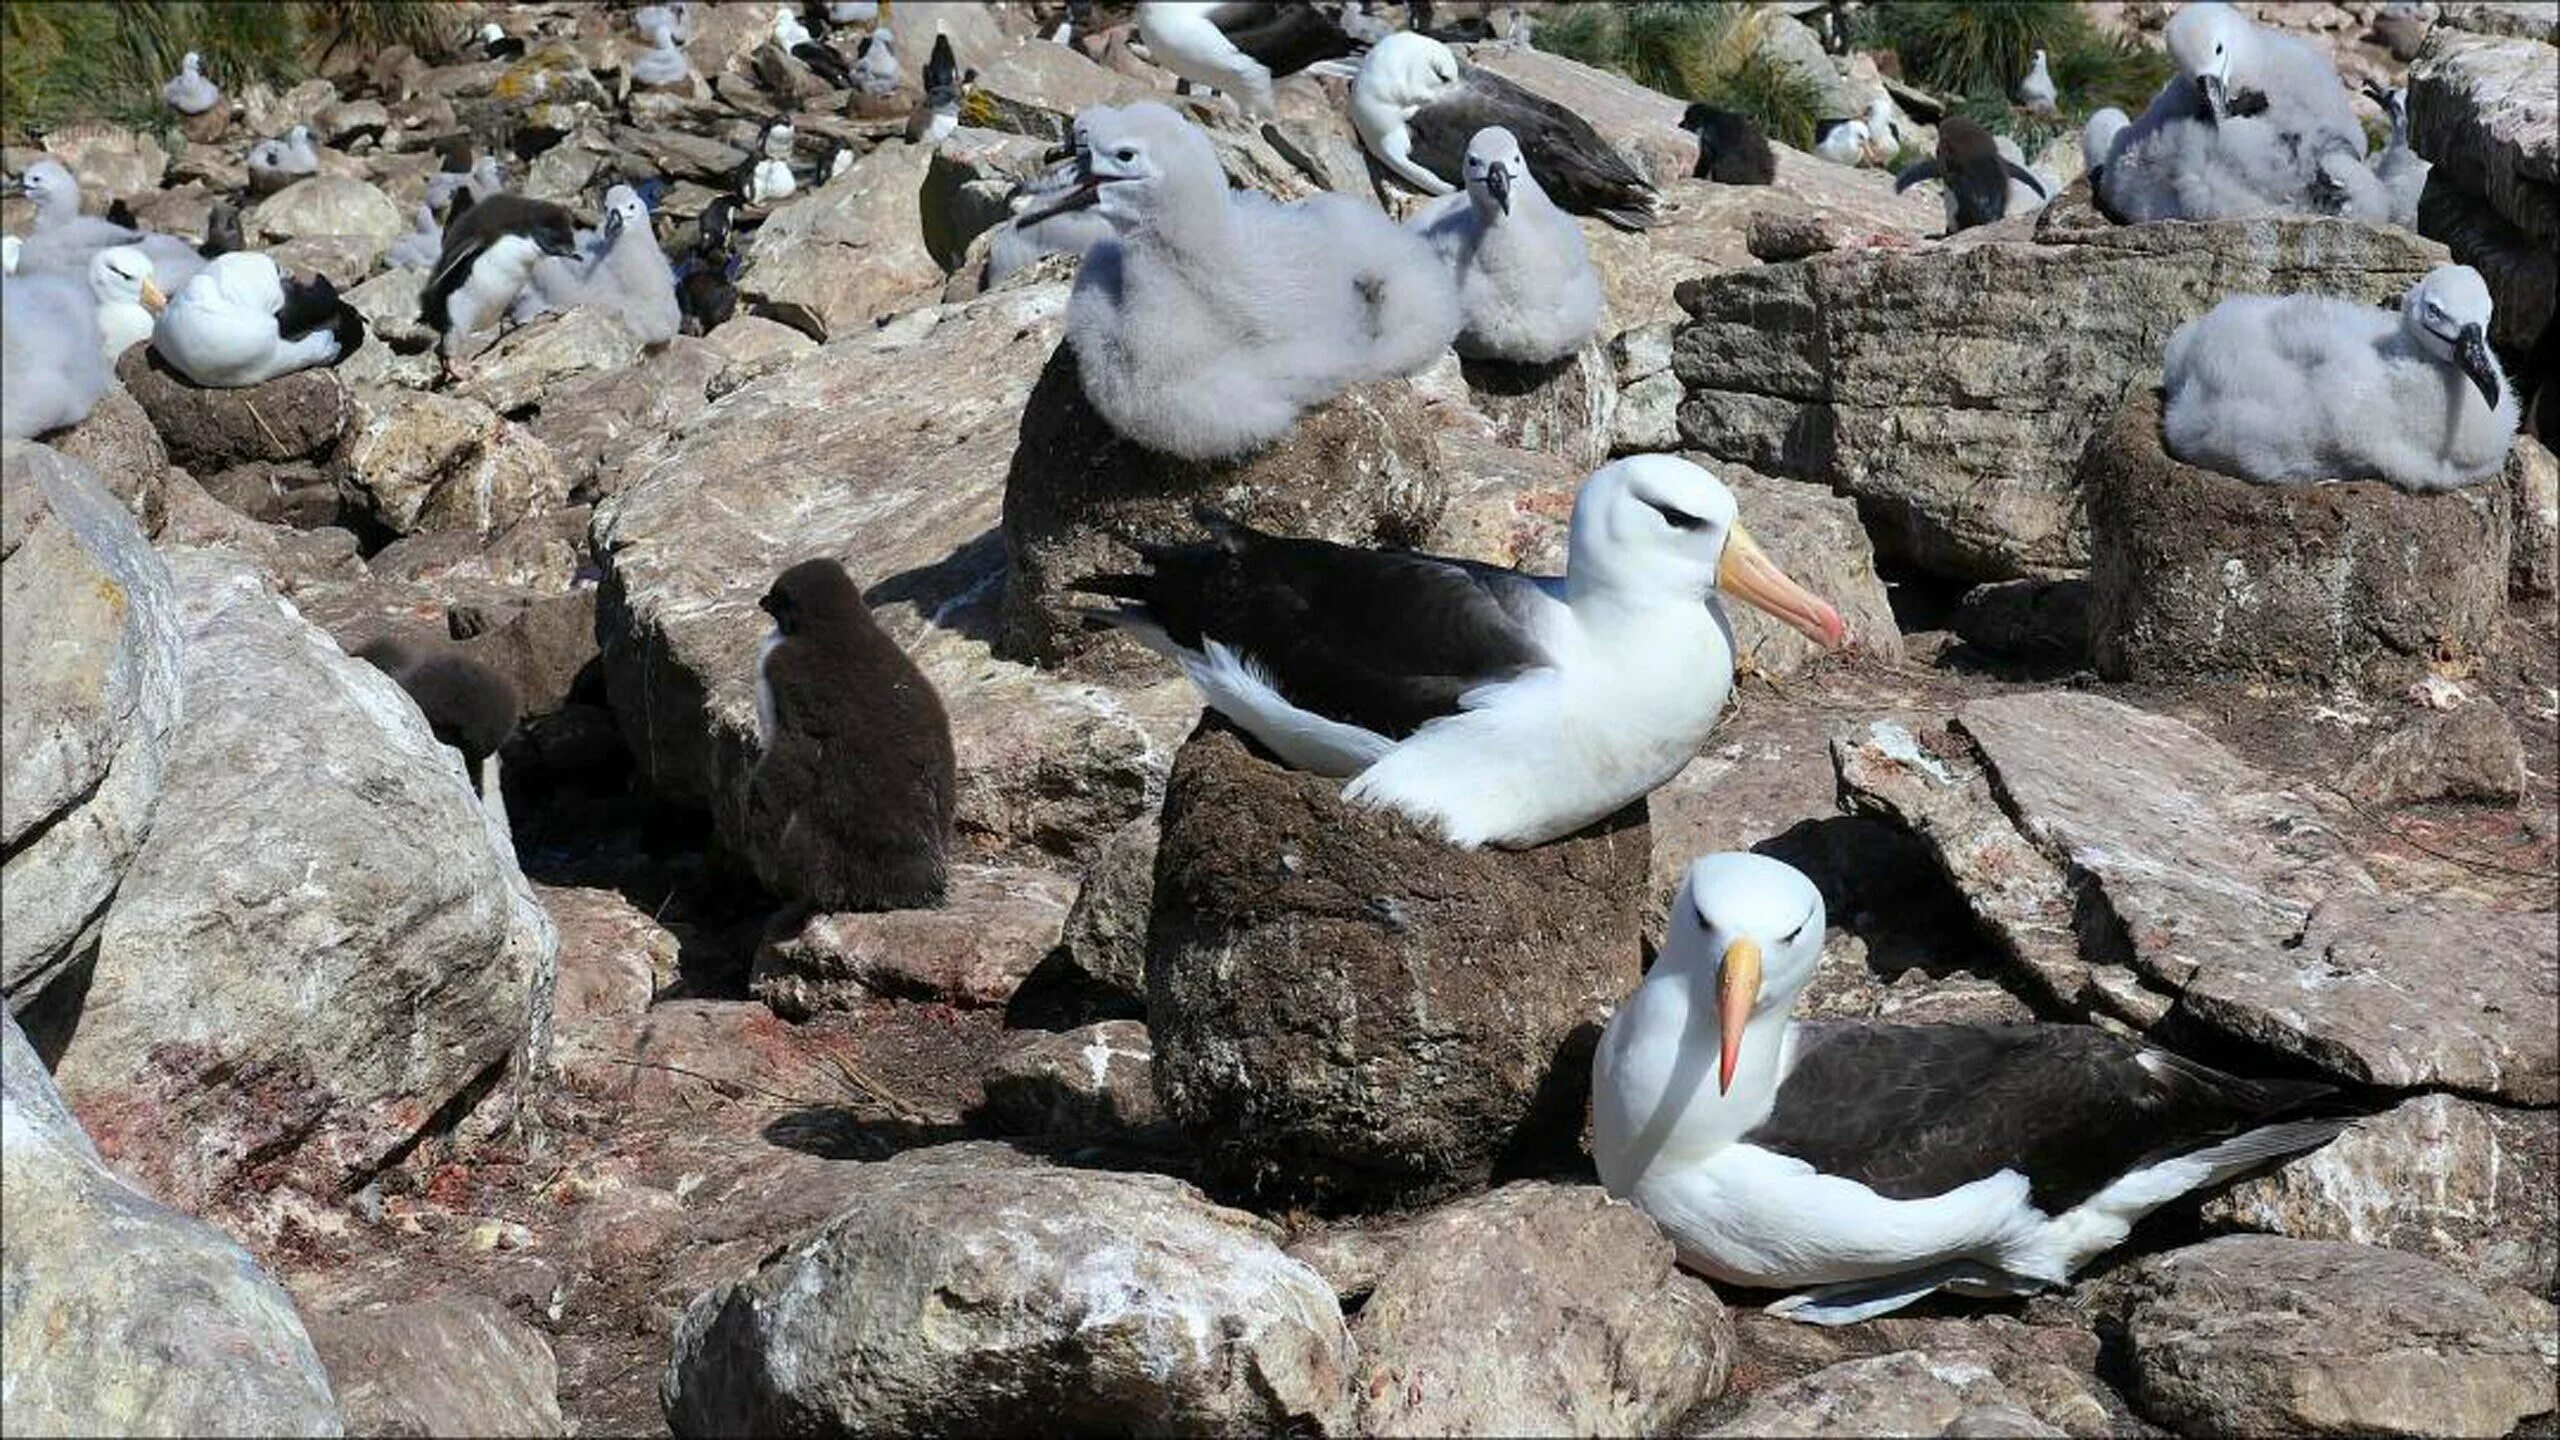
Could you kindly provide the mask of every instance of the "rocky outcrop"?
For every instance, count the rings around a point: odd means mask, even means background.
[[[554,390],[581,378],[620,371],[639,361],[643,342],[612,312],[598,307],[579,307],[517,327],[471,359],[468,379],[452,393],[507,416],[545,404]]]
[[[1912,1349],[1836,1363],[1758,1394],[1732,1415],[1700,1433],[1712,1437],[1815,1437],[1847,1434],[1916,1437],[1969,1437],[1992,1436],[2056,1437],[2073,1434],[2045,1420],[2031,1400],[2014,1392],[2002,1377],[1972,1355]]]
[[[1358,1430],[1375,1435],[1658,1434],[1721,1390],[1732,1366],[1733,1333],[1722,1304],[1705,1283],[1676,1268],[1671,1244],[1648,1218],[1593,1186],[1519,1183],[1441,1208],[1397,1234],[1395,1257],[1377,1276],[1353,1327],[1360,1354]]]
[[[1587,1091],[1589,1056],[1604,1015],[1637,981],[1639,911],[1650,845],[1640,805],[1575,836],[1525,851],[1459,851],[1402,816],[1347,806],[1337,781],[1280,768],[1214,720],[1182,748],[1167,786],[1147,958],[1148,1016],[1165,1110],[1201,1150],[1208,1173],[1267,1195],[1367,1207],[1443,1194],[1572,1144]]]
[[[2341,789],[2362,803],[2379,807],[2444,799],[2510,805],[2522,797],[2530,775],[2516,727],[2494,703],[2476,700],[2445,711],[2425,709],[2376,744],[2343,775]]]
[[[1678,332],[1673,369],[1687,391],[1678,422],[1685,445],[1774,474],[1821,480],[1854,497],[1886,555],[1940,576],[1981,581],[2070,572],[2090,554],[2073,476],[2085,443],[2135,387],[2154,381],[2169,334],[2228,294],[2309,291],[2373,302],[2395,297],[2444,257],[2442,248],[2395,229],[2289,215],[2196,224],[2114,225],[2092,210],[2078,185],[2045,209],[2030,236],[1973,234],[1918,250],[1834,252],[1791,263],[1737,269],[1681,285],[1678,298],[1691,319]]]
[[[243,219],[246,233],[269,244],[320,237],[342,237],[360,242],[362,261],[356,273],[364,272],[410,228],[401,211],[379,189],[363,180],[321,173],[293,183],[260,202]]]
[[[349,1429],[367,1436],[430,1436],[457,1435],[557,1436],[564,1434],[557,1394],[557,1367],[548,1342],[496,1302],[476,1297],[452,1295],[398,1304],[378,1304],[312,1320],[311,1340],[327,1367]]]
[[[1128,569],[1136,560],[1121,540],[1179,541],[1201,538],[1192,511],[1202,505],[1273,533],[1359,545],[1419,545],[1439,518],[1446,497],[1429,424],[1408,383],[1393,380],[1359,386],[1305,416],[1283,440],[1238,461],[1192,462],[1151,451],[1120,437],[1084,397],[1071,349],[1059,347],[1025,402],[1005,493],[1003,530],[1007,563],[1003,642],[1007,655],[1052,664],[1096,650],[1098,639],[1081,622],[1070,586],[1090,575]],[[1127,656],[1128,646],[1113,646],[1103,653]]]
[[[781,568],[813,554],[835,557],[865,586],[875,615],[934,682],[954,723],[961,833],[1079,859],[1151,801],[1172,746],[1197,710],[1186,683],[1166,675],[1117,691],[1073,683],[990,656],[1005,560],[996,529],[1024,402],[1055,345],[1065,288],[1050,284],[913,314],[872,340],[839,342],[741,389],[624,463],[628,484],[598,510],[593,537],[604,575],[598,617],[607,691],[641,772],[662,795],[710,810],[722,836],[734,846],[755,753],[754,661],[770,622],[756,603]]]
[[[2416,1097],[2355,1125],[2331,1142],[2207,1200],[2203,1213],[2209,1223],[2309,1239],[2378,1245],[2430,1256],[2481,1287],[2546,1288],[2560,1259],[2560,1116],[2548,1110],[2522,1110],[2434,1094]]]
[[[918,201],[932,153],[925,147],[887,143],[856,161],[844,176],[779,206],[758,231],[748,264],[737,280],[740,302],[823,341],[852,335],[939,287],[944,273],[926,242]]]
[[[2147,1417],[2182,1433],[2276,1430],[2303,1435],[2397,1434],[2451,1436],[2507,1433],[2521,1420],[2553,1409],[2551,1374],[2529,1335],[2502,1307],[2437,1264],[2401,1252],[2337,1243],[2236,1235],[2154,1257],[2110,1281],[2133,1376],[2132,1400]]]
[[[2508,604],[2509,516],[2504,480],[2441,494],[2417,494],[2376,480],[2300,487],[2263,485],[2183,464],[2164,449],[2157,393],[2143,386],[2090,442],[2078,474],[2091,536],[2090,631],[2094,664],[2107,679],[2149,681],[2246,677],[2348,682],[2410,670],[2431,659],[2479,655],[2494,645]]]
[[[198,552],[173,557],[189,705],[175,734],[152,832],[109,908],[76,1030],[56,1069],[64,1091],[102,1147],[124,1169],[186,1207],[251,1206],[283,1184],[329,1194],[355,1186],[426,1131],[451,1123],[505,1076],[538,1067],[547,1036],[555,934],[524,882],[503,834],[474,798],[456,753],[436,742],[413,704],[384,674],[343,654],[237,561]]]
[[[2481,271],[2495,300],[2491,338],[2518,353],[2530,349],[2551,319],[2560,289],[2560,261],[2553,258],[2560,241],[2560,78],[2560,54],[2546,38],[2485,36],[2442,24],[2434,27],[2407,77],[2412,147],[2433,163],[2419,215],[2420,232],[2448,243],[2457,258]]]
[[[395,535],[447,530],[487,536],[537,512],[558,508],[566,502],[569,486],[547,445],[478,402],[454,395],[386,388],[357,393],[356,418],[339,456],[346,481],[368,521]]]
[[[288,1296],[230,1236],[152,1199],[110,1171],[74,1119],[15,1019],[0,1013],[0,1161],[6,1162],[0,1205],[0,1338],[8,1353],[8,1382],[0,1397],[0,1424],[12,1434],[248,1434],[333,1436],[343,1433],[329,1379]]]
[[[1233,1434],[1341,1426],[1354,1350],[1332,1293],[1310,1268],[1281,1254],[1268,1223],[1209,1204],[1187,1185],[1161,1176],[1053,1169],[985,1160],[981,1146],[958,1153],[920,1152],[848,1176],[841,1210],[824,1227],[694,1302],[679,1327],[661,1395],[675,1434],[1089,1431]]]
[[[90,469],[40,444],[10,440],[0,461],[0,696],[0,845],[7,855],[0,890],[0,991],[14,1012],[93,951],[100,919],[149,833],[182,703],[182,640],[176,599],[166,567],[128,512]]]
[[[2541,1105],[2560,1095],[2560,1042],[2542,1022],[2560,989],[2560,934],[2550,913],[2482,910],[2456,900],[2382,899],[2376,881],[2309,802],[2185,723],[2092,695],[2044,692],[1968,702],[1947,729],[1872,723],[1835,744],[1844,793],[1853,805],[1901,817],[1926,841],[1991,933],[2062,1002],[2149,1029],[2171,1015],[2294,1055],[2356,1084],[2448,1088]]]

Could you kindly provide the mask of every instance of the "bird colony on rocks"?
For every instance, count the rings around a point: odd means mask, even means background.
[[[286,87],[171,9],[151,126],[8,121],[0,398],[6,1167],[0,1430],[17,1433],[2547,1433],[2560,1346],[2560,466],[2548,447],[2560,115],[2549,5],[2184,3],[1978,13],[1778,4],[1614,17],[1551,4],[547,0],[438,9],[396,45],[357,26]],[[1681,96],[1574,59],[1597,25],[1703,49],[1623,60]],[[1934,25],[1989,69],[1941,94]],[[2091,55],[2155,64],[2137,95]]]

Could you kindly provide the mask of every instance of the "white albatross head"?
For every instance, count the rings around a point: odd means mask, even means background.
[[[154,282],[154,268],[147,254],[137,247],[117,246],[101,250],[91,260],[87,277],[91,291],[101,305],[137,305],[155,315],[166,309],[167,299]]]
[[[1469,141],[1463,164],[1465,186],[1479,214],[1495,209],[1507,216],[1512,210],[1512,194],[1521,187],[1536,187],[1517,139],[1507,128],[1492,126],[1479,130]]]
[[[1566,581],[1572,598],[1596,593],[1707,598],[1721,594],[1753,605],[1830,650],[1845,642],[1845,628],[1835,607],[1797,584],[1775,565],[1739,522],[1734,495],[1719,479],[1698,465],[1667,455],[1637,455],[1615,461],[1590,475],[1578,493],[1571,522]]]
[[[2480,273],[2467,265],[2448,264],[2432,270],[2405,294],[2401,309],[2403,330],[2418,349],[2441,363],[2459,368],[2471,380],[2492,410],[2498,405],[2504,378],[2486,338],[2493,311],[2492,297]]]
[[[2196,0],[2179,11],[2166,29],[2166,44],[2176,71],[2194,85],[2203,108],[2217,122],[2225,116],[2235,73],[2245,80],[2254,59],[2257,42],[2255,28],[2247,18],[2220,0]]]
[[[1227,183],[1214,146],[1205,134],[1162,103],[1147,101],[1123,107],[1088,107],[1074,122],[1076,152],[1074,184],[1047,207],[1017,220],[1017,225],[1030,225],[1066,211],[1092,206],[1120,233],[1129,235],[1189,209],[1225,205]]]
[[[1455,54],[1445,43],[1411,31],[1397,31],[1373,45],[1356,73],[1352,87],[1354,101],[1406,110],[1427,104],[1461,81],[1461,66]]]
[[[1785,1013],[1813,977],[1823,951],[1827,914],[1820,891],[1798,869],[1771,857],[1746,852],[1716,852],[1693,861],[1672,906],[1668,934],[1657,968],[1690,978],[1693,995],[1712,985],[1719,1033],[1719,1094],[1731,1089],[1745,1032],[1756,1017]]]

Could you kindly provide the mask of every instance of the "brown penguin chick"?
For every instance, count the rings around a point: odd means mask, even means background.
[[[517,689],[507,678],[477,660],[453,651],[431,649],[390,636],[366,644],[356,655],[391,677],[416,703],[437,740],[460,751],[476,792],[482,788],[482,762],[498,751],[517,726],[522,708]]]
[[[758,699],[765,745],[746,795],[745,824],[749,859],[768,889],[825,911],[935,907],[944,897],[955,806],[955,758],[947,714],[931,683],[872,619],[852,578],[833,560],[813,559],[784,570],[760,603],[776,622],[759,664]]]
[[[1896,177],[1896,193],[1929,179],[1940,179],[1949,194],[1950,233],[2000,220],[2006,213],[2009,201],[2009,180],[2013,176],[2049,200],[2050,192],[2039,177],[2001,155],[1991,132],[1974,120],[1959,115],[1946,117],[1939,126],[1935,157],[1915,163]]]

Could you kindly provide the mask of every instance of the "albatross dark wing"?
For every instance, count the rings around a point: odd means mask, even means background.
[[[1534,178],[1555,204],[1571,213],[1593,215],[1623,229],[1640,230],[1653,224],[1656,193],[1642,173],[1577,115],[1491,72],[1462,64],[1460,85],[1415,112],[1408,121],[1412,159],[1452,185],[1462,185],[1465,148],[1476,132],[1490,125],[1508,128],[1517,139]]]
[[[276,317],[279,337],[289,342],[323,329],[332,331],[338,345],[340,359],[354,352],[362,343],[366,329],[361,315],[339,297],[332,283],[323,275],[304,281],[285,278],[283,284],[284,302]]]
[[[1809,1022],[1797,1026],[1797,1055],[1767,1120],[1742,1138],[1897,1199],[1928,1198],[2009,1168],[2026,1175],[2037,1208],[2056,1215],[2145,1163],[2197,1150],[2297,1112],[2333,1091],[2314,1082],[2244,1080],[2089,1027],[2067,1025],[1931,1026]]]
[[[1454,712],[1464,692],[1547,663],[1529,630],[1528,617],[1547,600],[1535,581],[1510,571],[1427,555],[1366,550],[1318,541],[1280,538],[1204,515],[1214,538],[1207,544],[1138,547],[1152,573],[1095,576],[1075,588],[1132,602],[1122,615],[1158,625],[1178,644],[1197,649],[1209,637],[1255,660],[1292,704],[1397,739],[1431,719]]]
[[[1269,70],[1275,79],[1294,74],[1322,61],[1359,54],[1368,48],[1315,6],[1302,3],[1270,3],[1223,7],[1214,18],[1226,39]]]

